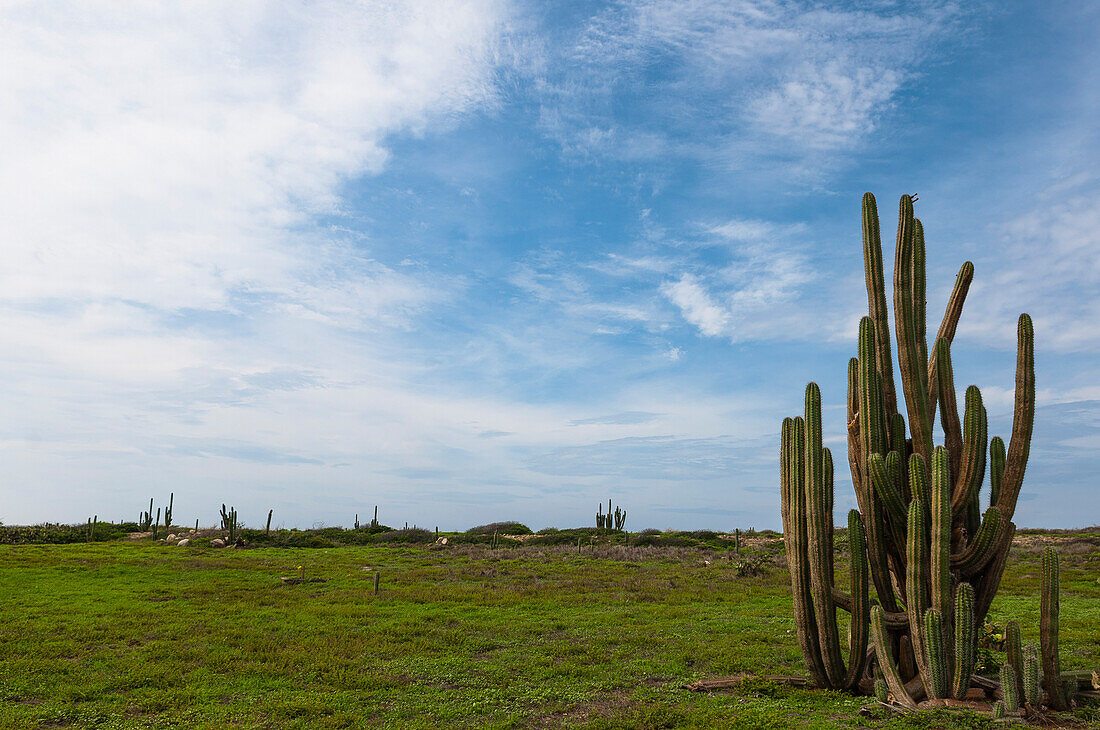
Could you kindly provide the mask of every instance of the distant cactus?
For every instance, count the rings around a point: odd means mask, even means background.
[[[602,502],[598,507],[598,511],[596,515],[596,528],[622,531],[625,523],[627,512],[617,506],[612,513],[612,500],[609,498],[607,515],[602,512]]]
[[[171,527],[173,513],[174,493],[170,493],[170,504],[165,508],[164,515],[164,525],[166,530]]]
[[[151,531],[153,520],[153,498],[150,498],[148,510],[140,515],[139,526],[141,532],[147,532]]]
[[[926,256],[923,224],[914,217],[912,197],[901,197],[893,279],[893,334],[888,310],[877,205],[869,192],[863,199],[863,240],[868,312],[859,325],[858,357],[850,359],[848,370],[847,427],[848,459],[858,506],[848,520],[858,537],[850,547],[853,583],[850,596],[833,585],[833,464],[829,449],[822,447],[821,394],[815,382],[807,385],[805,415],[784,420],[781,438],[781,483],[783,522],[799,642],[808,668],[817,686],[855,691],[860,684],[868,632],[885,682],[895,701],[912,708],[920,698],[965,698],[970,685],[979,633],[1001,580],[1016,527],[1012,522],[1029,453],[1035,402],[1033,325],[1027,313],[1019,316],[1014,415],[1009,448],[996,436],[990,443],[986,410],[978,387],[968,386],[960,415],[950,350],[975,268],[968,261],[960,268],[939,329],[929,338],[926,325]],[[851,612],[850,659],[846,666],[841,658],[835,609]],[[992,500],[983,515],[978,498],[987,468],[992,479]],[[892,335],[896,335],[900,387],[895,386]],[[873,582],[879,604],[868,609],[867,579]],[[943,445],[933,444],[937,414],[942,428]]]
[[[222,530],[227,532],[227,544],[232,544],[236,542],[238,526],[237,513],[235,507],[231,507],[227,510],[224,502],[221,509]]]

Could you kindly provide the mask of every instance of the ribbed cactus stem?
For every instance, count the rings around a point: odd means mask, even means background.
[[[930,461],[932,448],[932,426],[929,406],[926,359],[922,358],[922,346],[920,342],[920,327],[917,322],[914,301],[916,296],[913,269],[915,261],[915,225],[912,199],[905,194],[899,204],[899,222],[895,257],[894,292],[895,333],[898,347],[899,363],[908,414],[908,423],[913,442],[913,450],[925,458],[926,462]]]
[[[926,315],[926,249],[923,225],[920,219],[913,218],[913,253],[912,257],[913,303],[914,319],[921,362],[926,373],[929,358],[927,348]],[[929,420],[933,416],[929,407]]]
[[[969,386],[966,391],[962,454],[952,502],[952,513],[957,516],[963,514],[968,503],[976,497],[984,477],[985,465],[987,427],[985,410],[980,391],[976,386]]]
[[[1060,572],[1058,555],[1053,547],[1049,547],[1043,552],[1041,575],[1041,603],[1040,630],[1044,683],[1048,696],[1048,701],[1055,710],[1068,710],[1068,703],[1063,691],[1061,675],[1058,641],[1059,637],[1059,586]]]
[[[867,461],[867,470],[871,483],[890,517],[899,525],[904,523],[907,514],[907,510],[901,494],[890,472],[887,468],[886,459],[880,453],[871,453]],[[896,452],[890,452],[892,456],[897,456]]]
[[[817,635],[817,621],[814,612],[808,552],[805,477],[805,422],[801,416],[784,421],[781,448],[782,503],[784,522],[784,536],[792,586],[792,595],[797,633],[804,660],[816,684],[821,687],[831,687],[822,662]]]
[[[922,503],[915,497],[910,504],[907,530],[908,534],[906,562],[907,566],[906,583],[906,609],[911,630],[910,635],[919,672],[927,685],[931,683],[925,644],[925,638],[921,630],[924,613],[929,605],[929,555],[927,518]]]
[[[863,673],[869,636],[869,618],[868,563],[866,545],[866,537],[862,521],[858,510],[850,510],[848,517],[849,552],[851,557],[850,577],[852,598],[848,666],[843,686],[847,689],[856,687]]]
[[[875,361],[875,327],[870,317],[864,317],[861,321],[859,331],[859,374],[860,392],[859,425],[864,459],[873,454],[885,454],[885,420],[882,410],[882,393]]]
[[[969,583],[960,583],[956,591],[955,601],[954,642],[954,661],[952,691],[954,698],[964,700],[970,685],[970,678],[974,667],[976,650],[976,640],[974,618],[974,591]]]
[[[1023,675],[1024,695],[1025,701],[1037,709],[1040,705],[1041,699],[1041,691],[1040,671],[1041,664],[1037,648],[1033,645],[1028,645],[1024,652],[1024,665]]]
[[[893,378],[893,367],[890,343],[889,319],[886,300],[880,226],[875,197],[869,192],[864,194],[862,202],[862,223],[866,289],[868,294],[869,315],[875,325],[875,357],[877,370],[882,380],[884,412],[889,415],[897,413],[896,393]],[[891,448],[900,448],[895,442],[891,442]]]
[[[885,613],[880,605],[873,605],[870,610],[870,630],[878,665],[888,686],[896,701],[907,707],[916,707],[916,703],[906,690],[898,669],[899,665],[893,654],[891,634],[887,630],[885,619]]]
[[[974,575],[988,564],[995,554],[995,549],[1002,525],[1002,520],[1000,512],[996,507],[990,507],[986,512],[979,527],[968,546],[963,552],[952,555],[951,566],[967,577]]]
[[[951,457],[950,474],[957,474],[962,450],[962,431],[957,406],[949,343],[945,337],[936,339],[935,348],[935,380],[932,384],[934,396],[938,397],[940,408],[940,420],[944,435],[944,445]]]
[[[823,663],[831,686],[841,686],[845,676],[836,621],[836,609],[833,597],[832,487],[829,483],[831,461],[822,445],[821,402],[820,390],[816,383],[810,383],[806,390],[805,416],[806,430],[806,474],[807,528],[812,596]]]
[[[944,631],[942,616],[936,608],[929,608],[924,615],[924,639],[931,683],[926,682],[926,690],[931,698],[939,699],[948,698],[949,671],[947,663],[947,651],[945,646]]]
[[[1029,453],[1034,419],[1035,396],[1034,355],[1034,330],[1030,317],[1026,313],[1020,315],[1018,323],[1018,344],[1014,411],[1012,431],[997,504],[1006,520],[1012,520],[1021,487]]]
[[[1001,688],[1005,711],[1015,714],[1018,710],[1020,705],[1020,691],[1018,687],[1018,681],[1017,674],[1009,663],[1001,666],[1000,675]]]
[[[874,685],[876,699],[881,703],[886,704],[888,703],[888,684],[883,680],[876,680]]]
[[[950,569],[951,529],[951,514],[948,452],[943,446],[937,446],[933,452],[932,469],[932,499],[930,549],[931,604],[945,620],[950,614],[952,606],[952,577]]]
[[[1024,660],[1022,638],[1019,623],[1015,621],[1007,621],[1005,628],[1005,639],[1006,663],[1013,671],[1012,675],[1015,681],[1016,693],[1017,698],[1021,698],[1024,692],[1023,683]]]
[[[991,711],[991,715],[992,719],[997,720],[1005,718],[1006,714],[1006,706],[1004,702],[1000,701],[996,701],[993,705]]]
[[[989,448],[990,452],[989,456],[991,484],[990,504],[995,505],[998,501],[1003,473],[1006,461],[1006,454],[1004,441],[998,436],[994,436],[991,441]]]

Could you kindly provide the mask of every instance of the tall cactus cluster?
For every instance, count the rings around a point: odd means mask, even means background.
[[[609,498],[607,515],[602,512],[602,502],[598,507],[598,511],[596,515],[596,527],[602,529],[612,529],[618,531],[622,531],[625,523],[627,512],[620,507],[616,507],[613,514],[611,510],[613,501]]]
[[[784,530],[801,652],[817,686],[858,691],[872,656],[896,702],[913,707],[922,699],[966,698],[974,663],[978,633],[1000,584],[1015,529],[1012,521],[1029,453],[1035,402],[1033,327],[1028,314],[1019,317],[1014,416],[1008,449],[999,437],[988,440],[986,411],[978,387],[967,387],[960,418],[950,350],[975,267],[968,261],[961,266],[940,327],[930,343],[926,333],[926,257],[923,227],[915,215],[911,196],[901,197],[894,268],[893,316],[904,405],[899,408],[884,280],[879,220],[874,196],[863,197],[863,242],[869,311],[859,324],[858,355],[848,367],[847,425],[848,459],[859,509],[848,514],[848,539],[851,558],[850,593],[834,587],[833,457],[823,445],[820,390],[814,382],[807,385],[804,415],[783,420],[781,439],[781,487]],[[847,658],[843,656],[837,608],[851,613]],[[983,512],[981,493],[987,470],[990,475],[990,499]],[[937,408],[944,443],[932,443]],[[1056,649],[1050,671],[1057,682]],[[875,686],[873,681],[864,681],[864,692]],[[878,601],[868,598],[872,584]],[[1044,598],[1044,623],[1050,614]],[[1052,617],[1056,640],[1057,611]]]
[[[236,507],[231,507],[227,510],[226,506],[223,502],[221,509],[221,520],[222,530],[227,532],[227,542],[232,543],[236,542],[238,529],[238,521]]]

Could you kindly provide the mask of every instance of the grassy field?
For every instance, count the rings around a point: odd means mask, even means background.
[[[680,688],[687,681],[739,673],[802,674],[786,571],[775,557],[762,577],[738,577],[733,554],[706,548],[577,546],[358,546],[327,549],[265,548],[232,551],[123,541],[91,544],[0,546],[0,727],[304,728],[575,727],[595,728],[988,727],[989,720],[972,714],[946,713],[870,718],[856,714],[867,699],[751,681],[736,691],[698,695]],[[1062,543],[1062,669],[1100,668],[1100,534],[1057,537]],[[1020,619],[1027,642],[1038,642],[1038,550],[1045,537],[1031,535],[1018,544],[991,619]],[[1100,709],[1086,707],[1063,719],[1068,726],[1100,726]],[[327,582],[286,585],[278,577],[298,575],[298,568]],[[374,594],[375,572],[380,573],[380,593]]]

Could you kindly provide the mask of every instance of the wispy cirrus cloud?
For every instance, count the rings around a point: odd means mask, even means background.
[[[626,0],[612,4],[594,15],[575,37],[563,39],[570,72],[557,77],[542,67],[548,99],[541,123],[569,154],[602,156],[629,162],[688,153],[722,159],[725,165],[742,166],[748,158],[771,159],[792,171],[819,168],[830,153],[853,150],[879,126],[905,84],[920,73],[920,64],[939,49],[956,31],[962,11],[955,2],[934,1],[863,9],[824,9],[812,3],[757,1],[733,3],[716,1]],[[613,113],[615,99],[643,87],[648,91],[642,101],[646,114],[629,123]]]

